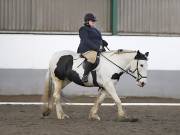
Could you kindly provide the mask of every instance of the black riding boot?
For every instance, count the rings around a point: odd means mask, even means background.
[[[82,81],[83,83],[88,81],[88,75],[89,73],[92,69],[93,64],[89,62],[86,61],[85,63],[84,72],[82,79]]]

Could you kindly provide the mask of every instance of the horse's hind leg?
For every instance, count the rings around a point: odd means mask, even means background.
[[[91,109],[90,111],[89,118],[89,119],[94,120],[100,120],[100,118],[97,113],[99,108],[101,104],[104,100],[106,96],[106,94],[107,94],[105,90],[100,90],[100,92],[94,105]]]
[[[43,95],[41,99],[44,104],[43,103],[42,110],[43,112],[42,113],[43,117],[48,116],[50,114],[53,107],[52,98],[52,92],[53,90],[52,85],[52,81],[50,76],[49,75],[49,70],[46,75],[45,84],[44,91]]]
[[[64,81],[63,80],[59,80],[55,79],[54,84],[55,89],[54,92],[53,96],[55,100],[56,110],[58,119],[70,118],[69,117],[69,116],[65,114],[61,105],[60,100],[61,96],[60,95],[63,85]]]

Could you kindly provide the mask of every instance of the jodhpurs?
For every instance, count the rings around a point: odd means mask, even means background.
[[[96,62],[97,52],[95,51],[88,51],[82,54],[82,56],[86,58],[88,62],[89,62],[93,64]]]

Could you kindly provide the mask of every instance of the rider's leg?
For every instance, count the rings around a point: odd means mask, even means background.
[[[85,65],[84,72],[82,80],[82,82],[87,82],[88,80],[88,75],[92,68],[93,64],[87,61],[86,60]]]
[[[89,73],[92,69],[92,67],[96,60],[97,54],[97,52],[95,51],[89,51],[87,52],[83,54],[82,54],[87,60],[85,63],[85,67],[83,76],[82,81],[83,82],[87,82],[88,80],[88,75]]]

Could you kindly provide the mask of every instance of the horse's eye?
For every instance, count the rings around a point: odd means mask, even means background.
[[[143,67],[143,64],[139,65],[142,67]]]

